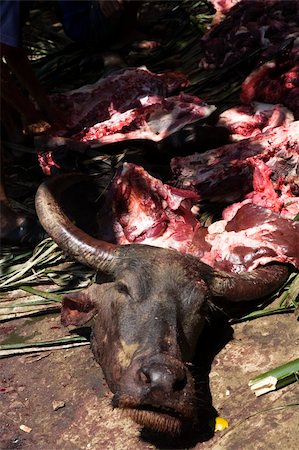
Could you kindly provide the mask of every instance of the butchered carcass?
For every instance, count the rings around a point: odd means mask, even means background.
[[[252,203],[259,206],[269,209],[277,213],[282,217],[290,219],[294,219],[299,211],[299,202],[298,189],[299,185],[298,168],[298,162],[290,162],[286,159],[282,157],[278,158],[274,156],[271,160],[268,160],[267,164],[258,158],[254,157],[248,159],[248,164],[251,164],[253,171],[253,177],[252,181],[253,189],[254,190],[245,195],[245,199],[239,203],[234,203],[225,210],[235,210],[244,204]]]
[[[262,1],[242,0],[230,9],[222,22],[208,30],[202,38],[202,44],[204,52],[204,56],[199,63],[200,67],[207,69],[213,69],[221,67],[225,67],[237,63],[244,58],[248,60],[249,55],[254,54],[260,49],[259,56],[259,61],[265,62],[273,58],[279,54],[282,46],[288,41],[292,51],[296,54],[296,45],[295,40],[299,37],[298,14],[298,2],[291,0],[274,0]],[[271,102],[268,99],[263,101]]]
[[[173,133],[187,124],[203,119],[209,115],[215,110],[215,106],[207,104],[196,96],[182,94],[170,97],[170,95],[179,92],[188,85],[189,81],[184,74],[177,72],[167,72],[159,74],[151,72],[144,67],[121,70],[106,77],[91,85],[84,86],[78,89],[59,94],[53,95],[53,99],[68,118],[68,136],[81,141],[94,141],[98,146],[127,139],[149,139],[158,141]],[[62,130],[61,134],[65,134],[65,130]]]
[[[202,227],[190,210],[199,197],[191,191],[174,188],[151,176],[141,167],[125,163],[116,174],[107,197],[106,208],[99,213],[100,217],[105,217],[105,224],[102,220],[100,229],[107,228],[107,217],[109,217],[109,225],[113,227],[114,236],[104,236],[117,244],[126,244],[139,243],[178,250],[182,253],[187,253],[197,257],[212,267],[229,272],[243,272],[274,261],[292,264],[299,269],[299,245],[295,237],[299,238],[299,224],[293,220],[272,211],[279,208],[280,204],[276,197],[271,183],[260,193],[262,205],[256,204],[249,198],[240,203],[236,203],[224,210],[223,219],[212,224],[208,229]],[[298,208],[298,196],[293,198],[297,200],[295,204]],[[106,214],[109,208],[110,214]]]
[[[140,100],[140,106],[133,109],[126,110],[122,113],[118,111],[113,112],[110,118],[104,121],[96,121],[90,128],[86,127],[81,132],[73,137],[83,142],[91,141],[92,144],[103,145],[109,143],[118,142],[131,139],[143,139],[155,141],[159,141],[176,132],[186,125],[203,119],[207,117],[216,109],[213,105],[209,105],[197,97],[181,93],[180,95],[167,98],[160,96],[148,96]]]
[[[290,196],[298,196],[299,139],[299,121],[286,126],[278,127],[263,134],[231,144],[226,145],[203,153],[180,158],[175,158],[170,162],[177,186],[181,188],[193,189],[199,194],[201,199],[231,203],[244,199],[244,195],[254,191],[253,181],[258,170],[263,170],[262,165],[257,161],[262,161],[266,170],[271,169],[271,182],[281,201],[286,200],[280,207],[284,209],[287,205],[288,199],[286,195],[288,189]]]
[[[101,210],[99,216],[100,221],[106,221],[98,228],[107,229],[107,217],[109,217],[110,228],[113,233],[110,239],[119,244],[141,243],[175,249],[184,253],[192,243],[194,233],[201,226],[190,210],[199,198],[195,192],[176,188],[166,184],[149,174],[143,167],[130,163],[124,163],[118,170],[112,182],[106,197],[105,215]],[[109,238],[109,235],[104,237]]]
[[[278,104],[270,104],[255,102],[245,105],[240,105],[224,111],[220,114],[217,124],[218,126],[227,127],[231,134],[231,141],[237,141],[258,135],[280,126],[286,126],[295,120],[292,112],[282,105]]]
[[[52,99],[62,111],[65,111],[69,127],[79,126],[80,129],[92,126],[96,123],[107,120],[115,113],[122,113],[131,109],[140,107],[142,99],[148,96],[159,96],[166,97],[186,87],[189,83],[188,79],[183,73],[175,72],[168,72],[160,74],[153,73],[144,67],[138,68],[127,68],[100,79],[95,83],[89,85],[85,85],[77,89],[52,95]]]
[[[289,59],[290,60],[280,62],[272,61],[265,63],[255,70],[246,78],[242,84],[242,90],[240,98],[243,103],[248,103],[254,100],[272,103],[281,103],[287,107],[293,112],[295,119],[299,119],[299,65],[295,60]],[[298,36],[297,53],[299,49],[299,38]]]
[[[101,365],[110,388],[114,394],[113,405],[120,408],[138,423],[153,430],[171,433],[179,433],[191,427],[198,427],[200,419],[205,412],[189,364],[193,359],[199,336],[212,301],[219,297],[232,301],[252,300],[268,295],[277,289],[285,280],[288,275],[287,267],[281,264],[259,267],[251,272],[233,273],[216,270],[191,255],[167,248],[161,248],[140,243],[124,245],[109,242],[93,237],[77,227],[66,212],[69,205],[78,203],[78,196],[74,193],[79,191],[81,199],[86,191],[86,183],[90,183],[90,177],[71,174],[51,178],[41,185],[36,195],[36,208],[40,221],[59,246],[80,262],[108,275],[105,282],[99,280],[80,292],[65,295],[62,307],[62,321],[64,325],[81,326],[93,317],[92,349],[96,359]],[[147,179],[144,184],[154,191],[149,202],[142,206],[142,219],[145,219],[144,210],[148,205],[148,226],[154,223],[150,213],[157,217],[156,206],[162,205],[162,218],[165,211],[171,215],[176,210],[180,211],[178,223],[180,227],[182,217],[189,217],[188,208],[194,195],[164,187],[157,181]],[[126,185],[124,191],[132,195],[131,201],[124,196],[123,201],[128,203],[144,201],[143,195],[134,196],[134,189],[129,192]],[[138,208],[134,208],[135,218],[138,223]],[[155,201],[157,196],[161,196],[161,203]],[[141,185],[139,173],[137,187]],[[169,201],[169,211],[165,204]]]
[[[288,263],[299,269],[299,222],[290,219],[286,219],[266,208],[250,203],[244,203],[226,211],[225,210],[223,215],[224,219],[216,222],[209,226],[208,231],[204,238],[206,242],[210,247],[201,257],[201,260],[219,270],[238,272],[252,270],[259,265],[264,265],[275,261],[277,262]]]
[[[126,69],[108,76],[91,85],[84,86],[75,90],[53,95],[53,99],[63,112],[68,121],[67,129],[57,131],[55,135],[35,139],[35,145],[39,154],[39,162],[43,172],[47,175],[63,169],[62,147],[70,151],[70,161],[74,152],[84,153],[89,146],[93,149],[113,144],[138,140],[141,146],[156,146],[157,152],[161,150],[168,153],[174,148],[174,154],[179,154],[178,149],[184,149],[184,154],[190,154],[197,141],[202,142],[203,150],[222,144],[228,141],[229,132],[223,127],[207,129],[202,126],[202,121],[215,111],[216,107],[208,104],[198,97],[180,92],[189,83],[187,77],[181,73],[177,72],[153,73],[144,67],[135,69]]]

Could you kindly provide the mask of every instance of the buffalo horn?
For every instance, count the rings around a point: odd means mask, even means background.
[[[42,183],[37,191],[35,203],[38,217],[42,225],[46,231],[61,248],[81,263],[96,269],[109,272],[113,271],[116,258],[115,251],[118,245],[99,240],[90,236],[86,233],[74,225],[63,211],[59,203],[61,192],[79,181],[88,180],[88,176],[79,174],[67,174],[53,177]]]
[[[289,271],[286,265],[280,264],[269,264],[269,265],[257,268],[250,272],[235,274],[215,271],[211,280],[209,282],[212,295],[223,297],[231,301],[242,301],[258,299],[266,296],[272,293],[281,286],[288,276]]]

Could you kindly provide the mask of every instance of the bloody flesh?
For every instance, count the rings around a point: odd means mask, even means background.
[[[252,203],[236,205],[234,209],[224,211],[223,220],[213,223],[208,229],[202,228],[193,215],[191,211],[192,206],[198,197],[192,191],[176,189],[164,184],[159,180],[151,176],[141,167],[125,163],[114,178],[107,202],[111,205],[111,216],[114,232],[114,242],[122,244],[139,243],[174,249],[197,257],[214,268],[231,272],[240,272],[253,269],[259,264],[264,264],[275,261],[293,264],[295,267],[299,267],[299,223],[282,217],[269,209]]]

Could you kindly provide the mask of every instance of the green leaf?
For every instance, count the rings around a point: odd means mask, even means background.
[[[248,385],[252,388],[251,389],[255,394],[257,396],[267,393],[271,391],[279,389],[299,380],[299,358],[282,365],[281,365],[262,374],[257,376],[249,381]]]

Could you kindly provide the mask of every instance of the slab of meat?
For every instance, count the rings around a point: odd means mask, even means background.
[[[123,244],[138,243],[172,248],[185,253],[192,241],[194,233],[200,226],[191,211],[193,205],[198,199],[197,194],[191,191],[178,189],[164,184],[158,179],[148,174],[141,166],[137,166],[131,163],[123,163],[113,180],[107,199],[107,205],[104,209],[110,210],[115,242]],[[103,229],[107,227],[99,225]]]
[[[261,66],[250,74],[245,80],[242,85],[241,100],[244,103],[252,102],[254,100],[263,101],[273,103],[282,103],[293,111],[295,118],[299,119],[299,64],[296,64],[295,61],[290,61],[279,63],[272,61]],[[299,51],[299,38],[298,40],[298,53]]]
[[[71,140],[83,143],[87,143],[96,147],[125,140],[138,139],[144,139],[158,142],[180,130],[187,125],[197,122],[207,117],[217,108],[213,105],[208,105],[198,97],[182,93],[169,97],[170,94],[179,91],[188,85],[188,80],[186,76],[177,72],[169,72],[158,74],[148,71],[145,67],[122,70],[92,84],[60,94],[54,94],[53,99],[68,120],[68,128],[57,132],[52,138],[55,147],[51,147],[51,140],[48,135],[47,139],[48,145],[40,145],[42,141],[36,142],[40,165],[44,173],[48,175],[54,170],[59,170],[60,164],[55,153],[56,143],[61,137],[68,137],[67,146],[71,150],[80,147],[71,143]]]
[[[299,269],[299,222],[283,218],[269,210],[253,204],[241,205],[233,217],[229,216],[229,220],[224,220],[216,222],[209,227],[205,240],[210,246],[210,250],[201,255],[201,259],[208,264],[220,270],[238,272],[251,270],[260,264],[263,265],[273,261],[284,262],[290,263]]]
[[[121,70],[97,81],[96,83],[63,93],[55,94],[51,97],[58,108],[64,111],[68,121],[68,126],[72,128],[76,126],[78,131],[84,128],[90,127],[97,123],[110,119],[116,113],[123,113],[134,108],[139,108],[142,104],[142,98],[149,96],[159,96],[166,97],[186,87],[190,83],[184,74],[177,72],[169,72],[158,74],[151,72],[144,67]]]
[[[141,107],[128,110],[122,113],[115,112],[109,120],[96,123],[90,128],[86,127],[83,131],[74,137],[84,142],[91,141],[97,144],[103,145],[130,139],[148,139],[157,142],[174,133],[187,125],[202,119],[208,116],[216,109],[215,106],[207,104],[197,97],[181,93],[180,95],[166,98],[155,96],[148,96],[140,100]]]
[[[291,0],[272,0],[262,1],[242,0],[227,12],[225,19],[206,33],[202,39],[202,43],[205,55],[200,62],[200,67],[212,69],[229,65],[237,62],[242,58],[247,56],[261,48],[260,57],[260,61],[266,61],[273,58],[277,53],[281,45],[289,39],[294,39],[299,36],[299,27],[297,19],[299,15],[299,2]]]
[[[238,141],[250,137],[252,137],[276,127],[286,125],[294,121],[294,117],[291,111],[279,104],[275,105],[256,102],[251,103],[253,104],[245,105],[240,105],[229,109],[221,113],[217,125],[220,126],[224,126],[228,128],[231,133],[231,141]]]
[[[254,137],[220,147],[206,152],[185,157],[172,159],[171,166],[177,186],[181,188],[192,189],[198,192],[202,199],[232,203],[236,201],[243,200],[245,195],[253,191],[253,170],[259,160],[263,162],[272,170],[271,179],[275,190],[283,192],[283,185],[288,186],[293,196],[298,196],[299,139],[299,122],[296,121],[287,126],[279,127]]]
[[[208,264],[220,270],[239,272],[252,269],[259,264],[265,264],[273,261],[288,262],[299,268],[299,222],[283,218],[277,214],[263,207],[252,204],[236,205],[235,209],[225,210],[224,219],[214,223],[207,229],[202,227],[191,212],[192,205],[199,198],[192,191],[176,189],[149,175],[142,167],[131,164],[125,163],[119,170],[114,179],[108,196],[105,210],[110,209],[109,225],[113,224],[113,236],[101,236],[122,244],[139,243],[175,249],[183,253],[189,253],[201,259]],[[105,221],[108,216],[101,211],[99,217],[107,216],[99,227],[103,230],[106,226]]]
[[[185,75],[175,72],[168,72],[160,74],[153,73],[144,68],[122,70],[92,84],[61,94],[56,94],[52,97],[68,119],[68,129],[59,132],[43,141],[36,141],[36,147],[39,154],[39,162],[43,172],[47,175],[63,169],[63,163],[60,158],[61,150],[56,151],[56,147],[64,145],[63,141],[59,146],[59,140],[65,139],[65,147],[72,152],[83,149],[84,145],[88,146],[97,147],[126,140],[133,140],[138,139],[158,142],[178,132],[187,125],[191,125],[207,117],[217,108],[213,105],[209,105],[198,97],[181,92],[177,95],[169,96],[172,92],[179,91],[188,85],[188,80]]]

